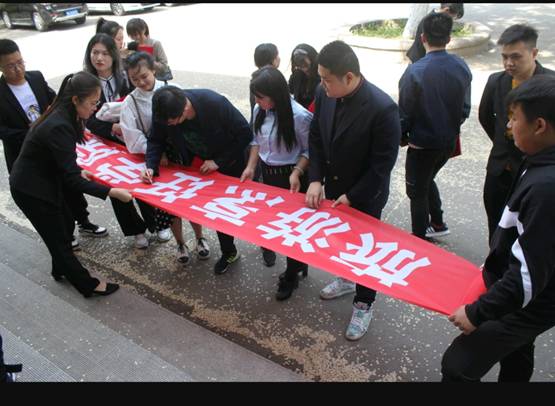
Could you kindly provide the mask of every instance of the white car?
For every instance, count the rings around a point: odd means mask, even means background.
[[[129,12],[134,11],[142,10],[143,11],[150,10],[156,6],[160,6],[160,3],[87,3],[88,8],[90,12],[110,12],[117,16],[121,16]]]

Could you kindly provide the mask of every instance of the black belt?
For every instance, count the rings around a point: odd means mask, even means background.
[[[268,165],[263,162],[261,162],[261,167],[262,171],[264,174],[273,175],[290,175],[292,172],[296,164],[292,164],[280,166],[272,166]]]

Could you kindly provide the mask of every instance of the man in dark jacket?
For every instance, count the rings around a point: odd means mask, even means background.
[[[437,13],[424,17],[422,39],[427,52],[426,56],[415,63],[408,66],[399,83],[399,104],[402,134],[407,134],[408,146],[406,162],[406,193],[410,200],[412,234],[423,239],[442,236],[448,234],[449,230],[443,220],[440,194],[434,179],[453,153],[462,122],[468,117],[470,110],[470,87],[472,76],[469,68],[460,57],[446,53],[445,47],[450,40],[453,21],[447,14]]]
[[[423,28],[422,23],[423,19],[418,25],[413,43],[407,52],[407,56],[413,64],[426,55],[426,50],[423,44],[422,39]],[[462,18],[464,14],[464,7],[463,3],[440,3],[440,7],[437,11],[433,10],[429,15],[440,13],[444,13],[450,16],[454,20]]]
[[[245,166],[245,148],[252,142],[253,134],[248,123],[241,113],[223,96],[211,90],[203,89],[180,89],[174,86],[165,86],[156,91],[152,99],[153,121],[152,132],[147,142],[146,169],[141,177],[149,184],[157,173],[162,155],[166,150],[168,144],[172,146],[179,162],[186,166],[190,165],[194,156],[204,160],[199,173],[207,174],[217,171],[226,175],[240,178]],[[222,255],[214,267],[214,273],[219,274],[225,273],[230,265],[240,258],[235,246],[233,237],[217,231]]]
[[[492,240],[489,254],[483,266],[483,278],[488,290],[474,302],[458,308],[448,319],[464,333],[455,339],[443,356],[442,363],[443,381],[478,381],[499,361],[500,367],[498,381],[503,382],[526,382],[530,380],[534,368],[534,342],[537,336],[555,326],[555,232],[555,135],[555,77],[548,75],[536,75],[509,93],[508,100],[511,118],[509,124],[516,146],[526,155],[523,163],[515,170],[516,180],[510,191],[507,203]]]
[[[334,41],[324,47],[318,56],[318,72],[321,78],[321,86],[316,90],[315,111],[309,134],[309,177],[310,185],[306,195],[306,204],[316,210],[324,197],[334,200],[333,207],[345,204],[379,219],[389,196],[390,175],[396,161],[401,135],[398,108],[394,101],[384,92],[369,82],[361,75],[359,62],[353,50],[342,41]],[[371,306],[375,299],[376,291],[361,285],[357,285],[343,278],[336,278],[319,293],[322,299],[332,299],[356,291],[351,320],[345,335],[348,340],[358,340],[366,333],[372,316]]]
[[[486,133],[493,143],[487,165],[487,171],[483,194],[484,204],[488,220],[488,238],[490,242],[503,212],[507,196],[523,156],[522,152],[514,144],[512,132],[507,126],[510,116],[505,103],[505,98],[510,91],[535,75],[540,74],[555,74],[554,71],[544,68],[536,59],[538,51],[536,47],[538,35],[537,31],[529,26],[517,24],[505,29],[498,41],[498,45],[502,46],[501,53],[505,70],[492,74],[489,78],[484,90],[479,107],[479,120]]]
[[[25,64],[18,46],[14,41],[7,39],[0,39],[0,70],[2,74],[0,81],[0,139],[2,140],[8,173],[10,173],[13,165],[18,156],[30,126],[52,103],[57,94],[48,85],[40,71],[25,71]],[[65,196],[73,216],[79,225],[79,230],[82,234],[99,237],[108,236],[107,229],[91,223],[88,218],[87,202],[83,194],[70,191],[66,191]],[[75,239],[72,244],[75,249],[79,246]]]

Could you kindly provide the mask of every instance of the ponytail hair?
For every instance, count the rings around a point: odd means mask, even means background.
[[[47,110],[31,125],[30,132],[37,127],[50,115],[55,111],[60,110],[67,111],[76,130],[76,140],[79,144],[84,142],[84,126],[83,121],[78,117],[76,109],[72,99],[75,95],[79,100],[83,100],[91,95],[97,90],[101,88],[100,80],[91,73],[80,71],[80,72],[69,74],[64,78],[57,96]]]

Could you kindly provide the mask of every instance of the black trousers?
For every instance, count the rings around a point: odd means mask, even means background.
[[[261,165],[262,179],[264,184],[290,190],[289,177],[293,169],[294,165],[276,166],[270,166],[261,161],[260,160]],[[286,258],[287,265],[285,273],[285,279],[292,281],[297,277],[298,272],[302,271],[308,268],[308,265],[289,257]],[[308,188],[308,180],[307,176],[303,176],[300,178],[301,182],[301,187],[299,191],[302,193],[306,192]]]
[[[220,168],[218,171],[223,174],[237,178],[240,178],[245,166],[245,154],[241,153],[237,158],[224,168]],[[217,231],[217,235],[219,242],[222,255],[226,256],[236,252],[238,252],[234,243],[234,237],[230,235]]]
[[[74,219],[77,223],[82,224],[88,222],[89,213],[87,209],[88,203],[83,193],[77,192],[64,188],[64,196],[67,204]]]
[[[91,277],[87,269],[83,267],[73,252],[71,245],[71,231],[74,226],[74,220],[66,203],[62,201],[60,206],[37,199],[11,188],[11,193],[15,202],[32,224],[45,243],[52,258],[52,274],[65,277],[81,294],[86,295],[91,293],[99,283],[99,279]]]
[[[127,236],[133,236],[139,234],[143,234],[147,229],[151,232],[156,231],[155,211],[154,207],[138,199],[135,199],[141,213],[142,218],[138,213],[133,201],[126,203],[114,198],[110,198],[111,203],[117,220],[124,235]]]
[[[426,230],[431,222],[439,225],[443,224],[443,212],[441,208],[442,204],[438,188],[434,180],[437,174],[446,163],[451,155],[454,148],[443,149],[439,150],[419,149],[409,147],[407,151],[406,164],[405,169],[406,193],[410,200],[412,231],[414,235],[421,238],[425,238]]]
[[[553,321],[543,321],[538,317],[532,317],[526,310],[520,310],[497,320],[485,322],[469,335],[461,335],[456,338],[443,355],[442,368],[443,382],[466,382],[479,381],[498,361],[500,364],[498,382],[528,382],[533,374],[534,364],[534,342],[537,336],[555,325]]]
[[[485,180],[483,195],[483,199],[488,221],[488,241],[491,242],[493,235],[502,216],[512,184],[515,174],[511,171],[505,170],[499,175],[493,175],[487,172]]]

